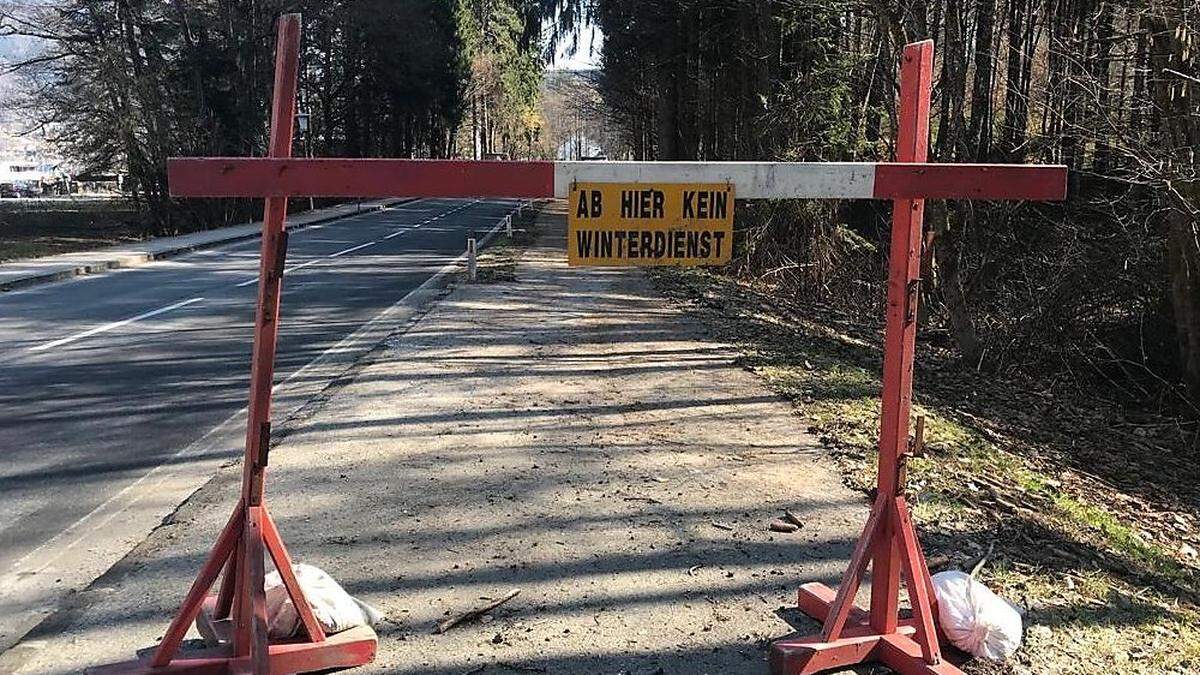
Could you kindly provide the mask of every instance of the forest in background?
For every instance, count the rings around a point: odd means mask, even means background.
[[[925,338],[958,350],[967,368],[1056,376],[1060,384],[1086,390],[1102,383],[1112,396],[1195,417],[1200,392],[1200,197],[1196,158],[1200,152],[1200,2],[1110,2],[1102,0],[957,0],[886,2],[783,0],[566,0],[565,29],[586,17],[604,33],[598,87],[634,158],[664,160],[887,160],[891,158],[899,50],[908,42],[929,38],[937,43],[930,161],[1065,163],[1071,170],[1070,199],[1063,205],[932,202],[926,216],[928,231],[923,289]],[[825,303],[866,316],[880,316],[889,206],[859,203],[745,203],[738,214],[742,238],[735,271],[799,298]]]
[[[65,156],[90,168],[127,172],[138,207],[166,233],[182,220],[225,224],[254,213],[250,201],[173,202],[166,194],[165,159],[173,155],[255,155],[265,148],[275,17],[296,10],[305,16],[300,95],[309,128],[297,138],[296,153],[318,156],[511,157],[551,156],[571,133],[546,122],[588,118],[611,158],[822,161],[891,159],[899,49],[907,42],[931,37],[936,43],[931,162],[1061,162],[1071,167],[1070,199],[1064,204],[933,203],[928,207],[922,338],[955,351],[969,369],[1048,375],[1056,387],[1103,388],[1108,395],[1195,418],[1200,394],[1200,193],[1196,157],[1200,150],[1199,1],[1110,2],[1099,0],[953,0],[864,3],[853,0],[334,0],[203,1],[67,0],[53,3],[0,2],[0,33],[37,38],[45,50],[8,66],[32,85],[22,109],[40,120]],[[732,271],[797,299],[826,304],[866,318],[880,315],[889,205],[865,202],[743,203],[738,216],[739,250]],[[542,86],[546,55],[571,40],[588,21],[603,33],[598,74],[564,88],[559,79]]]
[[[247,202],[176,203],[167,194],[165,166],[168,156],[260,156],[266,146],[276,21],[282,13],[301,12],[304,18],[299,95],[307,130],[298,129],[295,154],[316,156],[465,157],[528,152],[538,131],[536,108],[542,65],[542,4],[536,0],[206,0],[195,2],[132,0],[66,0],[50,3],[0,2],[0,35],[37,38],[44,48],[32,56],[4,65],[24,80],[28,95],[6,103],[43,128],[48,140],[69,159],[87,169],[126,173],[138,207],[167,233],[182,219],[222,223],[242,219],[256,208]]]

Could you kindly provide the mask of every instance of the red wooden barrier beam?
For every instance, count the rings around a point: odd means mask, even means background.
[[[1067,167],[1059,165],[959,164],[918,163],[912,164],[882,163],[877,165],[874,192],[875,199],[899,200],[904,199],[945,199],[1059,201],[1066,199]]]
[[[573,182],[654,182],[733,183],[739,198],[795,199],[800,198],[1042,200],[1065,199],[1066,167],[1055,165],[880,163],[690,162],[579,162],[420,160],[399,159],[178,158],[168,161],[168,178],[173,197],[275,197],[282,196],[377,197],[381,196],[534,198],[564,197]]]

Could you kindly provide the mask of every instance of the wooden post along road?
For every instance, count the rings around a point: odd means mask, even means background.
[[[354,631],[327,638],[309,614],[302,616],[306,637],[294,642],[268,644],[263,594],[263,549],[271,554],[297,607],[307,608],[302,591],[288,572],[289,558],[262,499],[269,439],[275,331],[281,318],[279,300],[287,242],[283,225],[286,196],[376,197],[381,196],[564,198],[575,196],[574,227],[608,231],[601,256],[575,256],[577,264],[711,264],[726,259],[731,247],[732,199],[879,199],[894,201],[888,285],[878,496],[837,593],[812,583],[800,589],[800,608],[824,624],[819,636],[775,642],[770,659],[774,673],[798,675],[875,659],[904,674],[955,674],[961,671],[944,661],[938,641],[932,585],[905,499],[903,468],[908,449],[924,199],[1059,200],[1066,196],[1066,168],[1061,166],[927,164],[933,42],[909,44],[903,53],[896,163],[690,162],[532,162],[424,160],[292,159],[289,155],[299,46],[299,15],[287,15],[280,20],[270,158],[182,158],[169,161],[169,180],[173,197],[261,197],[267,200],[260,273],[243,495],[153,659],[111,666],[107,672],[198,673],[311,671],[362,664],[374,658],[375,636]],[[204,607],[208,633],[217,624],[231,639],[198,656],[176,653],[182,635]],[[853,607],[854,596],[868,565],[873,563],[870,612]],[[912,618],[899,620],[899,589],[902,578],[913,601]],[[217,596],[205,599],[223,566],[226,577]],[[708,233],[709,255],[701,255],[699,233]],[[710,194],[701,213],[698,193]]]

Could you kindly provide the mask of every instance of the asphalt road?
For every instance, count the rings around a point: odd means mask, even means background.
[[[238,422],[247,396],[253,315],[257,288],[257,239],[132,269],[0,295],[0,576],[9,575],[0,588],[0,605],[11,611],[12,597],[22,596],[22,569],[66,546],[98,546],[89,514],[137,489],[155,467],[231,459],[239,455],[243,428]],[[291,393],[276,410],[285,414],[323,386],[338,369],[313,367],[328,362],[331,354],[352,359],[368,350],[395,325],[389,311],[463,253],[468,232],[487,233],[517,202],[427,199],[292,232],[285,281],[276,386]]]

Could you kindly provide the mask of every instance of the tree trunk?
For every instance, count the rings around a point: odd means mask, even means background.
[[[961,247],[959,231],[953,227],[956,221],[963,222],[967,221],[967,214],[953,214],[945,202],[927,203],[927,216],[932,223],[933,233],[933,261],[936,265],[936,270],[928,270],[925,274],[928,278],[936,273],[937,285],[952,335],[966,363],[976,368],[981,362],[984,354],[984,347],[980,339],[972,317],[961,269],[959,252]]]
[[[975,68],[972,90],[971,115],[968,136],[970,146],[971,158],[977,161],[985,161],[991,152],[992,134],[992,90],[994,74],[993,51],[995,0],[978,0],[976,7],[976,23],[974,64]]]
[[[1029,100],[1034,46],[1034,0],[1009,0],[1007,74],[1005,84],[1004,127],[1003,150],[1010,161],[1021,161],[1027,155],[1024,146],[1027,138],[1029,121]]]
[[[1151,76],[1156,80],[1151,92],[1160,116],[1160,132],[1167,159],[1165,172],[1167,237],[1166,242],[1172,304],[1182,376],[1191,396],[1200,402],[1200,230],[1200,184],[1194,176],[1196,158],[1200,156],[1200,120],[1195,111],[1200,99],[1200,81],[1188,74],[1196,72],[1200,61],[1187,39],[1195,37],[1194,17],[1180,6],[1165,4],[1154,8],[1156,15],[1149,22],[1152,34]]]
[[[1172,209],[1168,214],[1167,250],[1171,289],[1171,297],[1180,363],[1182,367],[1182,375],[1191,397],[1200,402],[1200,222],[1181,209]],[[1192,202],[1200,204],[1200,195],[1194,195]]]

